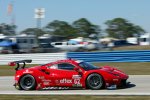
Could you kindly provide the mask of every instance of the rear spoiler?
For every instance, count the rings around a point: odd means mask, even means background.
[[[33,61],[28,59],[26,60],[22,60],[10,62],[7,64],[10,66],[16,66],[16,65],[18,66],[14,69],[17,70],[20,68],[20,69],[24,69],[26,64],[27,63],[31,63]],[[20,66],[21,62],[23,64],[24,65]]]

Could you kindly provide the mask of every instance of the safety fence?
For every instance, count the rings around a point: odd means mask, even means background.
[[[32,63],[30,64],[41,64],[50,63],[48,62],[59,60],[67,58],[66,57],[66,53],[33,53],[31,54],[0,54],[0,65],[5,65],[12,61],[23,60],[28,59],[32,59]]]
[[[70,58],[76,59],[79,60],[83,60],[89,62],[150,62],[150,50],[141,50],[139,51],[119,51],[103,52],[71,52],[67,53],[67,57]]]

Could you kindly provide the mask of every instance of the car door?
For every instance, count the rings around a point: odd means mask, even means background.
[[[50,70],[51,68],[50,72],[53,77],[55,86],[66,87],[82,87],[83,82],[82,77],[83,76],[78,73],[80,72],[75,71],[74,68],[78,66],[75,66],[75,65],[68,63],[58,63],[60,64],[56,64],[52,66],[51,66]]]

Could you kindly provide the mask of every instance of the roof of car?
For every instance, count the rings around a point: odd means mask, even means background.
[[[58,60],[54,62],[49,63],[49,64],[53,64],[66,63],[77,64],[83,62],[83,61],[72,59],[68,58],[70,59]]]

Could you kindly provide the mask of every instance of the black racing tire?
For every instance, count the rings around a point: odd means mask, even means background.
[[[97,90],[102,88],[104,83],[103,80],[102,76],[96,73],[92,73],[94,74],[91,74],[87,77],[86,82],[87,88],[94,90]]]
[[[32,75],[28,74],[26,75],[25,75],[22,77],[21,78],[19,82],[19,85],[22,90],[35,90],[36,86],[36,81],[34,77]]]

